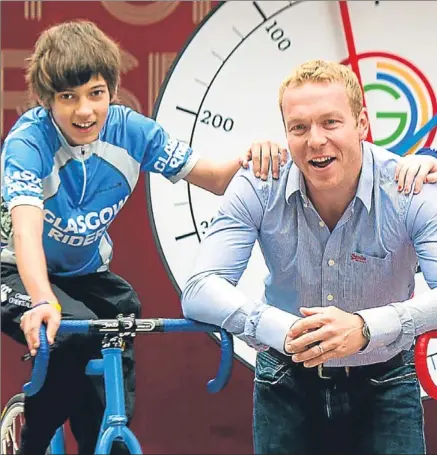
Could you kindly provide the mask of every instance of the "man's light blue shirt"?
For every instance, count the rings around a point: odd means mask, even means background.
[[[282,169],[279,179],[265,182],[255,178],[251,170],[241,170],[234,178],[222,200],[218,214],[202,242],[192,277],[187,282],[182,298],[183,309],[186,317],[221,326],[259,350],[272,347],[283,353],[285,337],[290,327],[299,317],[299,307],[335,306],[347,312],[360,314],[368,324],[372,339],[364,351],[341,359],[333,359],[326,362],[327,366],[353,366],[386,361],[402,350],[411,348],[416,336],[437,328],[437,185],[425,185],[421,193],[413,196],[399,193],[394,178],[398,156],[372,144],[363,142],[363,164],[356,195],[333,230],[329,230],[307,197],[303,175],[291,161]],[[262,301],[251,301],[236,286],[247,265],[254,244],[258,241],[269,272],[265,280],[265,291]],[[417,260],[431,291],[412,298]]]

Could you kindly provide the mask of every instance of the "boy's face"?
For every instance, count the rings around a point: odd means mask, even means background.
[[[93,76],[86,84],[79,86],[70,88],[64,91],[55,94],[51,107],[52,114],[56,123],[66,138],[70,145],[81,145],[88,144],[96,140],[106,120],[110,102],[110,96],[107,84],[103,77],[101,75]]]

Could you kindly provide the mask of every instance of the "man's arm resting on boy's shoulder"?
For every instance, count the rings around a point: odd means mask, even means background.
[[[41,208],[31,205],[18,205],[11,209],[11,214],[14,237],[14,243],[17,266],[20,277],[31,299],[32,306],[44,301],[57,303],[57,299],[52,290],[48,277],[46,261],[42,243],[43,225],[43,212]],[[42,320],[48,324],[47,331],[48,341],[52,343],[60,321],[60,312],[52,305],[42,305],[23,314],[21,325],[32,355],[36,354],[35,350],[39,345],[39,330]]]
[[[259,349],[270,346],[283,353],[284,341],[290,327],[298,317],[266,304],[249,299],[236,286],[248,263],[253,247],[258,236],[258,231],[263,215],[263,208],[257,194],[248,179],[243,174],[237,176],[231,183],[223,200],[218,214],[201,243],[193,273],[187,283],[182,296],[182,306],[185,317],[220,326],[237,336],[250,345]]]

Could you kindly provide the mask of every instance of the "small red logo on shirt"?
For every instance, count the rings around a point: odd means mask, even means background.
[[[356,253],[352,253],[351,256],[351,260],[354,261],[362,263],[366,263],[367,262],[366,257],[365,257],[361,255]]]

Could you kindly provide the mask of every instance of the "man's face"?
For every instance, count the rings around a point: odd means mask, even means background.
[[[96,140],[106,120],[110,102],[110,97],[107,84],[103,77],[99,76],[93,76],[86,84],[68,89],[62,92],[57,92],[51,105],[52,114],[56,123],[68,141],[70,145],[81,145],[88,144]]]
[[[285,90],[282,103],[282,108],[289,149],[294,162],[303,173],[309,192],[337,189],[341,190],[356,182],[360,172],[362,160],[360,141],[366,139],[368,128],[368,118],[365,109],[360,113],[358,120],[353,115],[344,84],[338,83],[317,83],[309,82],[299,86],[290,86]]]

